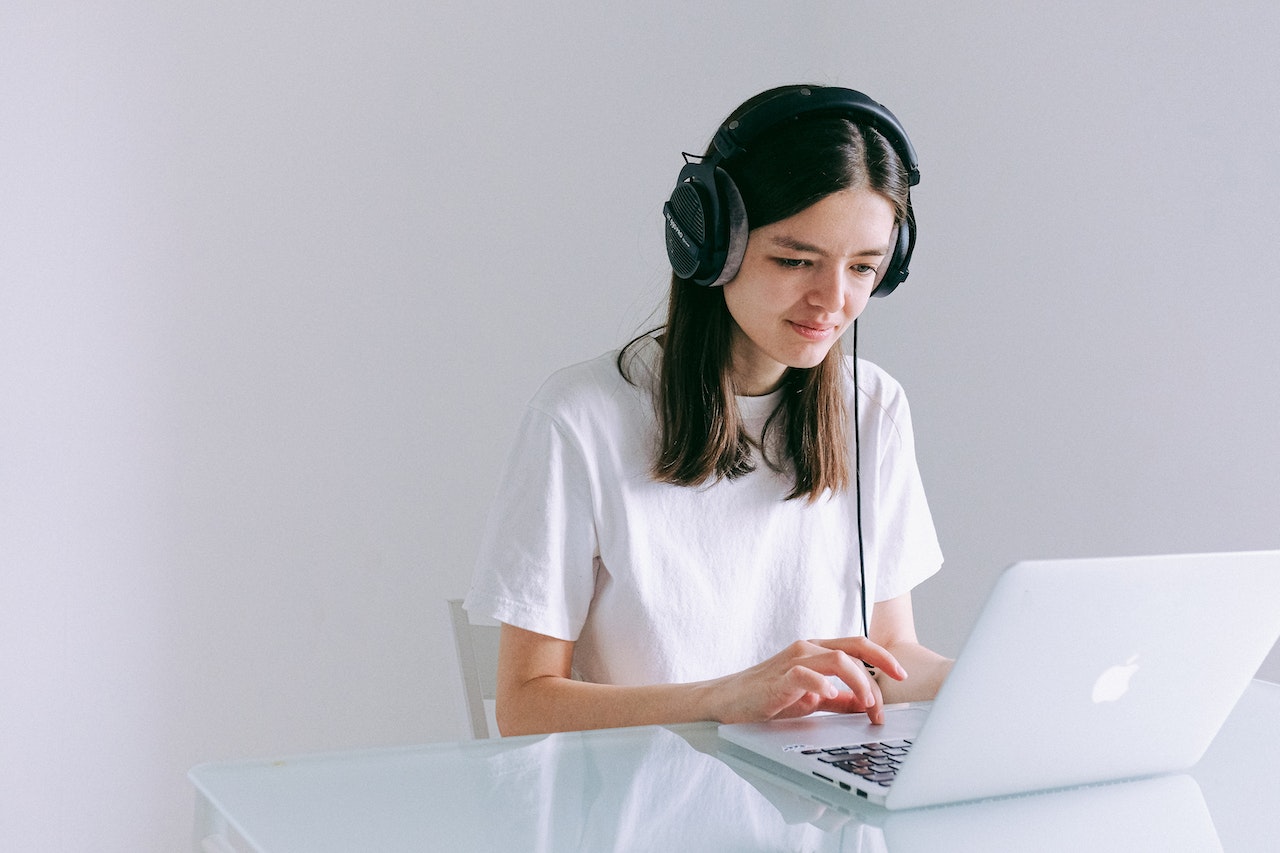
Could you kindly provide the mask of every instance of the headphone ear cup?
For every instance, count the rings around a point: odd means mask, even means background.
[[[677,277],[705,285],[716,280],[723,268],[728,240],[728,229],[718,181],[723,174],[711,164],[691,163],[682,169],[677,185],[663,208],[667,252],[673,270]]]
[[[884,297],[893,292],[909,275],[909,264],[915,241],[914,217],[909,213],[907,219],[894,229],[895,242],[892,256],[884,272],[871,295],[875,297]]]

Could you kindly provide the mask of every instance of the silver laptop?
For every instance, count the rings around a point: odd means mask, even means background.
[[[889,707],[884,725],[872,726],[864,715],[818,715],[792,720],[719,726],[719,736],[729,751],[760,766],[785,769],[888,809],[903,809],[1183,771],[1199,760],[1280,634],[1280,551],[1020,562],[1000,577],[934,702]]]

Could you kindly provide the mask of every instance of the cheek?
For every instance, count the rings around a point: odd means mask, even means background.
[[[748,328],[759,322],[761,317],[766,313],[766,307],[755,289],[738,285],[738,279],[726,286],[724,295],[726,307],[732,319],[741,327]]]
[[[867,307],[870,301],[871,293],[871,289],[866,289],[858,292],[850,304],[851,318],[856,319]]]
[[[759,274],[754,270],[745,270],[740,275],[724,286],[724,295],[727,306],[733,311],[755,314],[778,313],[784,310],[797,298],[796,289],[787,281]]]

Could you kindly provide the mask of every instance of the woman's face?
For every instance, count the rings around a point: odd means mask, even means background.
[[[739,274],[724,286],[724,299],[734,323],[732,345],[732,372],[739,395],[762,395],[778,388],[787,367],[807,368],[816,366],[862,311],[877,280],[877,272],[889,261],[895,219],[891,201],[870,189],[847,189],[831,194],[789,218],[751,230]]]

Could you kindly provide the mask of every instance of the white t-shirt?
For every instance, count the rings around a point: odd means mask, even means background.
[[[657,448],[657,419],[651,391],[659,344],[647,339],[632,352],[630,385],[618,372],[615,352],[554,373],[529,403],[492,507],[466,609],[527,630],[575,642],[574,675],[588,681],[619,684],[683,683],[727,675],[761,662],[795,640],[861,635],[858,535],[855,490],[817,500],[784,500],[793,483],[758,460],[754,473],[693,488],[655,482],[649,473]],[[862,506],[866,576],[871,602],[897,598],[937,571],[942,559],[918,471],[908,404],[900,386],[877,366],[859,360]],[[750,429],[757,432],[777,404],[780,393],[737,401]],[[848,359],[847,407],[853,417],[852,359]]]

